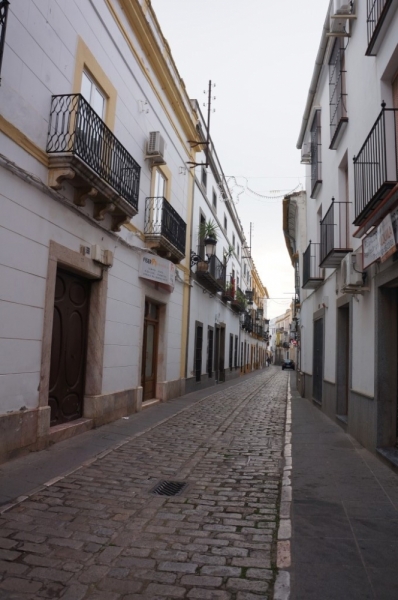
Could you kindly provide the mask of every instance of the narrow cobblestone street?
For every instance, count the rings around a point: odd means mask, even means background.
[[[250,379],[208,396],[151,429],[104,453],[71,474],[42,489],[0,516],[0,600],[44,598],[61,598],[65,600],[120,600],[180,598],[219,600],[247,600],[272,597],[275,574],[275,553],[284,438],[288,374],[271,368]],[[152,495],[151,490],[162,480],[189,483],[179,496],[168,497]]]

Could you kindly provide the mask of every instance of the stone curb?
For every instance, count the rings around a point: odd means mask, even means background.
[[[277,552],[277,567],[279,571],[276,580],[274,588],[274,600],[289,600],[290,594],[290,573],[286,569],[290,568],[291,564],[291,511],[292,491],[291,480],[292,464],[291,425],[292,421],[291,404],[291,396],[290,379],[288,383],[285,438],[284,453],[284,463],[281,498],[279,527],[278,531]]]

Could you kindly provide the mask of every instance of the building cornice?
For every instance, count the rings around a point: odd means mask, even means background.
[[[162,33],[155,14],[149,2],[140,3],[139,0],[118,0],[131,28],[140,43],[140,53],[136,49],[132,40],[118,15],[112,0],[105,0],[111,13],[146,77],[151,80],[150,76],[142,58],[142,51],[146,60],[150,65],[156,78],[183,130],[188,139],[196,139],[197,133],[196,128],[197,118],[185,89],[184,83],[180,77],[171,54],[169,46]],[[156,36],[150,22],[151,20],[156,29]],[[163,48],[158,44],[157,36],[162,42]]]

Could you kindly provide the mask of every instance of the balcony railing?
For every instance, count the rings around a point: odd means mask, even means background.
[[[197,260],[196,276],[207,289],[215,294],[217,291],[223,292],[225,285],[225,265],[214,255],[207,261],[201,258],[201,251],[203,254],[203,246],[198,246],[198,255],[201,260]]]
[[[244,312],[246,308],[247,304],[247,301],[244,292],[237,286],[234,299],[231,302],[231,308],[236,312]]]
[[[231,302],[235,300],[236,285],[234,277],[231,275],[227,278],[225,286],[222,295],[224,301],[229,301]]]
[[[124,199],[135,209],[135,214],[138,210],[138,204],[140,173],[140,167],[137,163],[84,98],[81,94],[52,96],[48,133],[48,138],[46,152],[52,154],[70,154],[78,158],[83,162],[115,191],[117,195]]]
[[[4,50],[6,30],[7,23],[7,19],[9,4],[9,0],[0,0],[0,84],[1,82],[1,70],[3,54]]]
[[[311,198],[316,198],[322,182],[322,170],[321,147],[321,110],[316,110],[311,127]]]
[[[367,0],[367,21],[368,43],[368,47],[366,53],[367,56],[374,56],[377,50],[376,48],[378,39],[386,19],[389,10],[394,1],[395,0]]]
[[[347,97],[345,80],[346,76],[344,51],[345,53],[344,42],[344,38],[338,37],[334,43],[331,57],[329,61],[329,82],[330,98],[329,102],[330,106],[330,134],[331,140],[329,148],[336,149],[348,122],[347,111]]]
[[[323,271],[319,266],[320,262],[320,243],[312,243],[311,240],[303,256],[303,289],[314,289],[320,286],[324,280]]]
[[[163,254],[170,258],[174,262],[178,262],[185,256],[186,242],[186,224],[180,216],[167,200],[163,197],[146,197],[144,233],[146,242],[152,247],[156,249],[159,254]]]
[[[361,225],[377,207],[390,190],[396,185],[398,176],[397,165],[398,109],[386,109],[383,102],[382,110],[358,154],[354,158],[355,200],[355,225]]]
[[[334,268],[338,266],[346,254],[352,251],[352,248],[349,248],[349,214],[348,210],[350,202],[336,202],[332,197],[332,203],[321,222],[320,227],[321,236],[320,259],[320,267],[325,267]]]

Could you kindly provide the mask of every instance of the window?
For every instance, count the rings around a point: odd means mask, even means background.
[[[224,230],[227,231],[227,218],[225,214],[224,215]]]
[[[238,243],[237,245],[236,251],[237,255],[237,256],[239,260],[240,252],[240,247]]]
[[[166,179],[159,169],[156,168],[154,174],[155,178],[154,185],[154,197],[165,197],[166,195]]]
[[[105,95],[86,71],[83,71],[82,77],[81,92],[83,96],[91,106],[101,119],[104,119],[105,109]]]
[[[7,19],[9,3],[7,0],[1,0],[0,3],[0,84],[1,82],[1,68],[4,48],[6,31]]]
[[[217,194],[213,187],[213,191],[212,200],[213,207],[216,211],[217,207]]]
[[[235,250],[236,238],[235,240],[235,235],[233,232],[232,237],[232,245],[234,248]]]
[[[315,198],[322,182],[321,159],[321,110],[317,109],[315,113],[311,127],[310,133],[311,137],[311,198]]]
[[[207,192],[207,172],[205,167],[202,167],[201,177],[201,181],[202,185],[205,189]]]
[[[344,60],[345,56],[344,38],[339,37],[335,40],[329,64],[329,79],[330,111],[330,134],[331,138],[330,149],[336,149],[339,141],[345,129],[348,122],[346,100],[347,96],[346,92]]]

